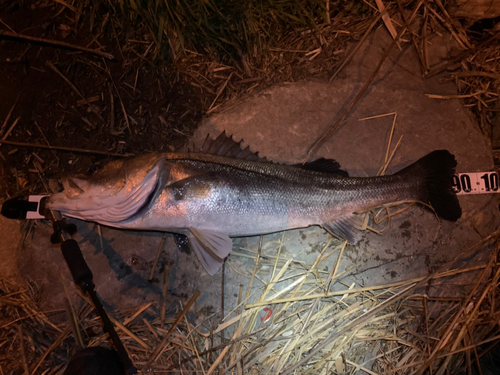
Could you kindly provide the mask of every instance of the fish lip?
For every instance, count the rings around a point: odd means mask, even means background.
[[[72,175],[68,176],[64,176],[59,179],[59,184],[63,188],[58,194],[62,194],[68,199],[73,199],[87,192],[91,186],[91,182],[84,176],[80,175]]]
[[[70,176],[66,176],[66,177],[61,178],[60,182],[63,188],[63,189],[59,194],[66,196],[66,198],[70,199],[74,197],[84,193],[84,189],[76,182],[74,178]]]
[[[84,180],[74,177],[71,176],[67,178],[70,187],[78,190],[80,194],[85,192],[85,190],[84,185],[88,185],[88,182]]]

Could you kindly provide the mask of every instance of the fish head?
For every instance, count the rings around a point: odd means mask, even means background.
[[[158,154],[150,154],[133,158],[110,161],[89,176],[80,175],[63,177],[61,181],[64,190],[49,197],[47,204],[47,209],[60,211],[63,215],[89,221],[94,221],[108,225],[116,225],[132,217],[151,201],[152,197],[158,189],[160,182],[165,175],[165,158]]]

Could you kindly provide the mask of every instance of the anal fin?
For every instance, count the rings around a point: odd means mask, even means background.
[[[360,229],[362,225],[362,221],[361,217],[355,214],[352,214],[348,216],[341,218],[330,223],[326,223],[321,226],[326,230],[335,237],[347,240],[350,244],[355,244],[362,238],[362,233]]]

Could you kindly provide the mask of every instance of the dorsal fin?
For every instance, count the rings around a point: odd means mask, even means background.
[[[343,177],[349,177],[348,172],[340,169],[340,164],[336,160],[332,159],[319,158],[319,159],[303,164],[294,164],[294,166],[307,170],[326,173],[331,173],[339,175]]]
[[[216,155],[236,159],[251,161],[265,162],[272,163],[266,159],[259,156],[258,152],[251,151],[249,146],[243,149],[241,146],[242,142],[235,142],[232,136],[228,137],[224,131],[215,139],[211,138],[208,134],[201,148],[197,150],[195,148],[195,152]],[[340,169],[340,164],[333,159],[318,158],[319,159],[303,164],[294,164],[293,166],[306,170],[325,173],[330,173],[345,177],[350,177],[346,171]]]
[[[242,141],[238,142],[234,141],[232,136],[228,137],[224,130],[215,140],[208,135],[207,136],[201,148],[195,152],[203,153],[244,160],[264,162],[268,162],[267,158],[259,157],[258,152],[252,152],[248,146],[243,150],[241,146]]]

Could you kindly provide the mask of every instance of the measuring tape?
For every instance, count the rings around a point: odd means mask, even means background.
[[[494,193],[500,193],[499,184],[499,176],[497,172],[477,172],[475,173],[461,173],[454,175],[452,185],[453,189],[457,195],[485,194]]]

